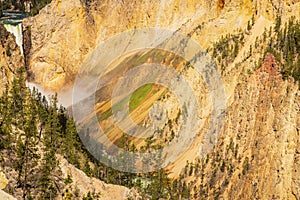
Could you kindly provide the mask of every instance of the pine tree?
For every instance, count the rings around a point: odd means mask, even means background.
[[[16,159],[14,163],[14,166],[18,174],[17,183],[18,181],[18,187],[21,187],[23,192],[23,198],[30,198],[30,193],[31,187],[34,183],[34,171],[39,157],[37,153],[37,133],[36,104],[31,100],[30,95],[30,91],[26,88],[25,83],[25,76],[24,69],[20,68],[15,79],[14,79],[11,91],[11,96],[12,102],[11,107],[13,110],[14,122],[16,126],[16,130],[14,134],[17,136],[16,147]]]
[[[10,108],[13,112],[14,119],[13,121],[14,125],[18,125],[18,129],[19,128],[23,129],[24,123],[24,110],[23,112],[25,98],[27,94],[26,93],[28,92],[26,88],[25,81],[25,71],[23,67],[22,67],[18,69],[16,76],[17,77],[13,80],[11,89],[10,93],[11,97],[11,103]]]
[[[84,196],[82,200],[93,200],[93,198],[90,192],[89,191],[85,197]]]
[[[84,167],[84,172],[85,172],[87,176],[91,176],[92,175],[92,171],[88,160],[86,160]]]
[[[81,148],[81,144],[80,143],[76,128],[75,123],[72,118],[68,118],[66,122],[66,126],[64,142],[64,147],[63,151],[67,159],[70,163],[74,165],[78,168],[80,168],[80,166],[78,158],[77,150]]]
[[[252,27],[255,23],[255,17],[253,13],[251,20],[252,22]]]
[[[55,181],[53,176],[53,172],[55,171],[58,164],[55,153],[60,146],[61,142],[61,135],[60,130],[61,132],[61,127],[59,121],[57,105],[57,95],[52,97],[51,105],[48,108],[48,114],[47,119],[45,123],[45,130],[43,136],[44,153],[41,166],[40,173],[40,178],[39,182],[40,194],[39,199],[54,199],[57,194],[57,189],[55,185]]]
[[[281,25],[281,16],[279,15],[277,15],[276,19],[275,32],[279,32]]]
[[[0,119],[0,150],[3,149],[7,149],[9,154],[10,155],[12,148],[11,149],[12,138],[11,134],[12,130],[11,123],[12,118],[11,115],[11,111],[9,107],[9,91],[8,86],[6,83],[5,90],[0,98],[0,114],[1,112]]]
[[[57,190],[52,176],[52,172],[55,170],[57,163],[56,164],[55,152],[53,148],[49,148],[45,153],[42,162],[42,166],[41,166],[39,183],[40,193],[39,199],[53,199],[55,198],[57,194]]]
[[[233,56],[234,58],[237,57],[239,50],[239,45],[238,41],[236,42],[235,43]]]
[[[46,122],[45,131],[45,135],[44,135],[46,139],[44,139],[48,142],[49,148],[59,148],[61,144],[62,133],[61,135],[62,128],[59,120],[57,102],[57,94],[53,95],[55,96],[52,96],[51,104],[48,110],[48,117]]]

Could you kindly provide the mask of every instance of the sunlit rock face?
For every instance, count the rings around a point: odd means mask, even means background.
[[[17,199],[7,193],[1,190],[0,191],[0,197],[1,199],[10,200],[15,200]]]
[[[225,122],[218,143],[213,151],[207,155],[207,158],[196,164],[198,168],[193,175],[186,178],[196,189],[197,195],[195,199],[202,197],[209,199],[221,198],[228,199],[299,199],[300,195],[299,169],[300,165],[300,157],[299,150],[300,146],[299,129],[300,116],[299,109],[300,101],[298,89],[298,85],[291,79],[283,80],[279,70],[280,66],[273,55],[267,54],[264,59],[261,67],[255,71],[246,79],[240,82],[236,88],[234,94],[234,102],[228,107]]]
[[[240,1],[195,1],[191,0],[139,1],[94,1],[88,5],[78,0],[53,0],[51,4],[45,7],[38,16],[24,20],[24,29],[30,27],[31,37],[28,65],[32,80],[44,88],[55,91],[59,91],[71,87],[78,70],[87,57],[95,48],[100,43],[125,30],[147,27],[157,27],[169,29],[190,35],[194,39],[205,49],[210,47],[224,35],[246,29],[248,23],[254,15],[255,22],[252,30],[244,36],[247,38],[234,62],[229,64],[222,76],[228,100],[225,120],[219,143],[206,161],[201,162],[198,172],[187,178],[199,190],[206,194],[208,199],[213,199],[216,194],[222,195],[226,199],[233,199],[239,197],[243,199],[296,199],[300,198],[299,189],[299,120],[299,94],[297,85],[291,79],[283,81],[278,69],[279,65],[269,54],[259,70],[255,64],[262,56],[262,52],[255,51],[249,58],[244,60],[252,44],[252,48],[257,37],[262,37],[264,29],[268,29],[275,24],[276,15],[280,14],[284,23],[293,14],[299,19],[300,15],[300,3],[296,0],[252,1],[248,0]],[[173,165],[171,176],[175,177],[180,174],[187,161],[194,162],[197,158],[202,141],[197,139],[191,149]],[[185,75],[190,78],[196,91],[203,91],[199,83],[199,77],[195,77],[188,70]],[[174,99],[169,98],[166,107],[175,103]],[[207,126],[198,132],[201,136]],[[224,169],[219,170],[224,162]],[[269,60],[274,67],[268,65]]]
[[[45,87],[57,91],[71,84],[78,69],[86,57],[95,47],[99,43],[125,30],[146,27],[157,27],[175,30],[188,34],[188,33],[200,43],[205,48],[206,48],[226,33],[230,33],[239,28],[246,26],[252,15],[259,16],[261,15],[268,19],[274,19],[279,11],[286,17],[297,12],[292,12],[299,8],[297,1],[252,1],[248,0],[240,1],[224,1],[168,0],[154,1],[150,0],[144,1],[99,1],[95,0],[88,3],[78,0],[70,1],[53,0],[51,4],[47,6],[35,17],[24,20],[24,27],[30,27],[32,43],[30,53],[29,65],[35,82],[40,83]]]

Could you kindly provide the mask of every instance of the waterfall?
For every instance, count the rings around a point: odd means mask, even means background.
[[[17,45],[19,46],[22,56],[23,54],[23,42],[22,27],[22,23],[14,24],[10,24],[6,23],[8,24],[4,24],[4,26],[7,30],[7,31],[11,33],[15,36]]]
[[[9,32],[15,36],[17,45],[19,46],[22,56],[23,54],[23,43],[22,24],[22,20],[28,16],[27,13],[3,10],[3,15],[0,19],[0,23],[2,23],[8,32]]]

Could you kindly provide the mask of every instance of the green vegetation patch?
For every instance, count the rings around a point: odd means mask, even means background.
[[[150,93],[153,87],[153,84],[146,84],[136,90],[132,95],[127,97],[123,99],[112,107],[116,111],[120,111],[129,102],[129,112],[131,112],[140,105],[141,105]],[[104,112],[100,114],[99,114],[98,118],[100,121],[105,120],[112,116],[112,108],[110,108]]]
[[[123,99],[119,102],[113,106],[113,107],[115,111],[119,111],[123,109],[122,108],[126,105],[129,100],[129,97],[127,97]],[[112,117],[112,108],[109,108],[109,109],[102,113],[100,115],[98,118],[100,121],[108,119],[111,115]]]
[[[146,84],[136,90],[131,96],[129,104],[129,111],[131,112],[136,108],[144,101],[151,91],[153,86],[153,84]]]

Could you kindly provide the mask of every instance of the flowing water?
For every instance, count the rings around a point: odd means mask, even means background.
[[[22,20],[27,17],[28,17],[28,13],[17,12],[7,11],[3,11],[3,16],[4,17],[0,18],[0,23],[4,25],[8,32],[12,33],[15,36],[17,45],[19,46],[22,54],[23,56],[23,43],[22,24]],[[72,89],[70,89],[66,91],[62,91],[58,93],[58,100],[59,104],[65,106],[63,107],[68,107],[72,105]],[[52,98],[50,97],[55,94],[54,92],[47,90],[46,90],[39,84],[32,82],[30,82],[26,81],[26,85],[32,90],[34,88],[38,89],[39,92],[46,97],[48,101]]]
[[[23,55],[23,43],[22,24],[22,20],[28,15],[25,13],[19,12],[3,11],[3,16],[0,20],[0,24],[1,22],[7,30],[7,31],[11,33],[15,36],[17,45],[20,47],[20,50]]]
[[[23,54],[23,43],[22,24],[22,20],[28,16],[27,13],[18,12],[4,11],[3,12],[3,16],[0,20],[0,23],[3,24],[7,31],[11,33],[15,36],[16,42],[17,44],[20,48],[21,53]],[[38,89],[39,92],[46,97],[47,100],[50,101],[52,95],[54,95],[54,92],[49,91],[45,90],[44,89],[41,85],[31,82],[26,81],[26,85],[32,90],[34,88]],[[59,104],[61,104],[64,106],[69,106],[71,101],[67,98],[62,98],[65,97],[61,94],[58,94],[58,98]]]
[[[14,25],[8,24],[4,24],[4,26],[7,30],[7,31],[11,33],[15,36],[17,45],[19,46],[22,56],[23,54],[23,47],[22,49],[23,43],[22,26],[21,22],[20,24]]]

